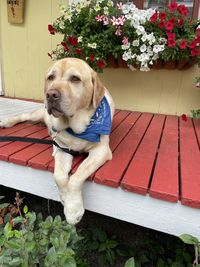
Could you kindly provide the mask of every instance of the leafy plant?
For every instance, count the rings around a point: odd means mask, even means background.
[[[46,266],[44,267],[52,266],[59,267],[57,266],[75,267],[77,266],[75,258],[76,256],[76,247],[81,238],[78,235],[74,226],[69,225],[66,221],[63,221],[59,215],[53,219],[50,215],[44,220],[41,214],[36,215],[34,212],[29,212],[27,205],[24,206],[22,211],[18,205],[20,200],[19,195],[16,198],[18,202],[15,206],[18,215],[14,217],[10,213],[9,221],[1,224],[0,239],[0,261],[3,267],[12,266],[32,267],[41,266]],[[2,205],[3,209],[8,205]]]
[[[185,243],[190,245],[194,245],[195,255],[195,259],[193,263],[193,267],[194,266],[200,267],[200,240],[199,240],[195,237],[191,235],[185,234],[184,234],[180,236],[180,239]]]

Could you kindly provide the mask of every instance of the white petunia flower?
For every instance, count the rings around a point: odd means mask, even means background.
[[[65,27],[64,21],[60,21],[59,25],[60,29],[64,29]]]
[[[78,43],[82,42],[83,38],[84,37],[80,36],[78,38]]]
[[[140,43],[138,39],[137,39],[133,41],[132,44],[134,47],[138,47]]]
[[[88,43],[88,47],[95,49],[96,49],[97,45],[97,43]]]
[[[107,6],[111,7],[115,5],[114,4],[113,1],[109,0],[108,0],[107,5]]]
[[[136,30],[136,33],[139,35],[141,35],[145,33],[145,30],[143,26],[138,26]]]
[[[109,12],[108,7],[104,7],[104,13],[105,15],[109,15]]]
[[[132,58],[132,54],[130,50],[129,51],[125,51],[122,57],[123,60],[126,61],[127,61]]]
[[[94,6],[94,10],[97,12],[101,10],[101,8],[99,4],[97,4]]]
[[[130,43],[125,44],[121,45],[122,50],[128,50],[130,47]]]
[[[145,44],[143,44],[140,48],[140,50],[142,53],[146,51],[147,48]]]

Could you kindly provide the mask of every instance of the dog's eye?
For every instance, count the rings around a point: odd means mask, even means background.
[[[53,81],[55,79],[55,75],[54,74],[50,74],[47,78],[48,81]]]
[[[81,80],[79,76],[73,75],[70,77],[70,81],[76,83],[76,82],[80,82]]]

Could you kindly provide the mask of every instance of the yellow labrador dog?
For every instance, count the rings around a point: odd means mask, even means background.
[[[55,146],[53,154],[55,161],[54,177],[59,190],[61,200],[64,206],[64,211],[66,219],[70,224],[74,224],[78,223],[84,214],[84,210],[81,190],[84,181],[108,160],[112,159],[112,153],[109,146],[109,135],[112,119],[114,112],[114,103],[112,98],[99,79],[95,71],[90,68],[87,63],[82,60],[74,58],[68,58],[58,61],[47,71],[44,90],[45,96],[45,108],[4,120],[0,122],[0,127],[10,127],[16,124],[27,120],[32,121],[43,121],[47,126],[50,134],[60,146],[79,152],[88,152],[88,156],[80,165],[74,174],[69,177],[69,173],[71,169],[73,157],[72,155],[64,152]]]

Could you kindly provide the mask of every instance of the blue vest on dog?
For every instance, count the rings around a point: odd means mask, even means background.
[[[85,131],[79,134],[72,132],[74,131],[70,128],[66,129],[67,132],[72,135],[78,138],[79,138],[92,142],[100,142],[100,136],[103,135],[109,135],[111,131],[111,114],[110,107],[107,100],[105,96],[104,96],[91,119],[90,122]]]

